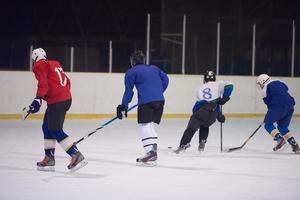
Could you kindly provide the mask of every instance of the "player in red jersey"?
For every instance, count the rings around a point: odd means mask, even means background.
[[[44,144],[45,156],[43,160],[37,163],[37,169],[43,171],[54,171],[55,161],[54,155],[56,142],[57,141],[60,145],[71,157],[71,161],[68,167],[72,172],[82,167],[87,164],[84,157],[73,143],[68,135],[63,130],[63,126],[66,113],[69,109],[72,102],[72,98],[70,90],[71,84],[70,80],[64,72],[59,62],[54,60],[47,60],[46,53],[42,48],[33,49],[32,55],[33,63],[33,72],[38,82],[36,96],[27,110],[28,113],[35,113],[39,111],[43,100],[47,101],[47,108],[44,117],[42,128],[44,135]]]

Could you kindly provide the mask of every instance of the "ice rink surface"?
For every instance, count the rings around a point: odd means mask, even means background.
[[[220,124],[217,123],[211,127],[209,136],[205,151],[200,154],[197,149],[198,133],[196,133],[192,141],[192,147],[182,154],[176,156],[169,147],[176,148],[189,119],[163,119],[161,125],[156,127],[159,137],[158,154],[159,158],[157,167],[139,167],[135,165],[135,159],[143,154],[135,119],[126,119],[121,121],[117,120],[99,131],[92,136],[78,144],[79,148],[89,162],[87,166],[72,174],[66,168],[70,160],[67,154],[57,144],[56,153],[56,172],[42,172],[36,170],[36,162],[43,158],[43,144],[41,128],[42,120],[29,120],[25,121],[13,120],[0,120],[0,200],[88,200],[92,199],[115,200],[192,200],[196,199],[215,200],[300,200],[300,155],[294,154],[288,146],[280,152],[271,152],[275,143],[262,127],[243,149],[230,153],[220,152]],[[223,126],[223,144],[224,148],[240,146],[258,126],[262,119],[258,118],[244,119],[237,119],[229,118]],[[64,130],[76,141],[108,120],[107,118],[97,120],[66,120]],[[290,128],[300,142],[300,119],[293,119]]]

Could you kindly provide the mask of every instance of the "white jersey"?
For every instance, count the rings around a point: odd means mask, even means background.
[[[223,96],[224,91],[224,87],[227,85],[232,84],[231,82],[225,81],[219,80],[221,81],[211,81],[204,84],[199,88],[196,95],[197,101],[205,100],[206,101],[212,101],[218,99],[218,98]]]

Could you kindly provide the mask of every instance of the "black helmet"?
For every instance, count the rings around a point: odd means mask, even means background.
[[[211,81],[216,81],[216,76],[214,72],[212,71],[206,71],[204,75],[204,83]]]
[[[145,56],[141,50],[137,50],[135,51],[131,54],[130,59],[131,66],[134,66],[138,64],[145,64]]]

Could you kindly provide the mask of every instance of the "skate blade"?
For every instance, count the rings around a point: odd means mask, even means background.
[[[53,166],[47,166],[45,167],[37,166],[37,170],[40,171],[54,172],[55,171],[55,167]]]
[[[137,161],[136,166],[145,167],[153,167],[157,165],[157,162],[155,161],[150,161],[148,162],[138,162]]]
[[[88,162],[84,160],[79,163],[74,167],[68,170],[72,173],[73,173],[87,165],[88,163]]]
[[[29,115],[31,113],[28,111],[30,111],[29,107],[24,107],[22,111],[22,115],[21,118],[23,122]]]
[[[288,146],[286,142],[280,149],[277,149],[273,148],[273,151],[276,152],[282,152],[288,149],[289,148],[289,144]]]
[[[172,151],[173,153],[178,154],[185,153],[186,150],[176,150]]]

